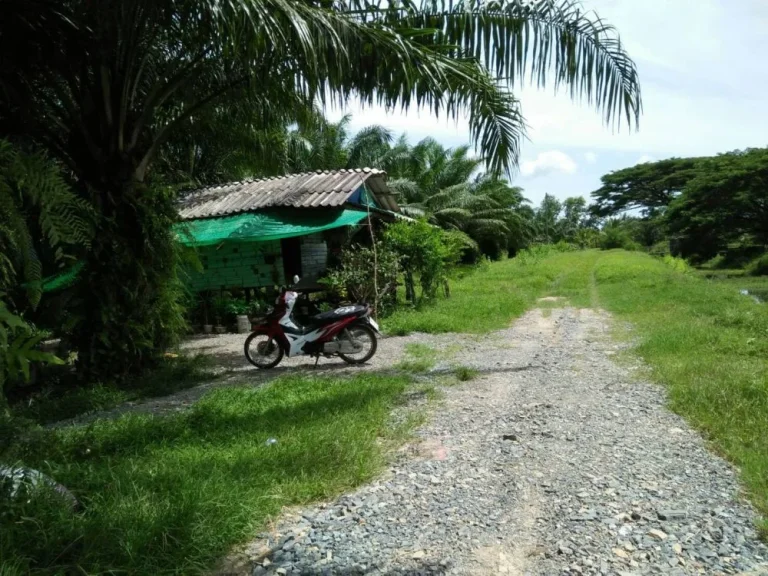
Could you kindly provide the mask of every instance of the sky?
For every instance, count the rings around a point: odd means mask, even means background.
[[[600,114],[588,105],[571,101],[565,91],[555,95],[551,87],[541,91],[532,86],[515,90],[527,122],[529,140],[524,143],[514,184],[524,188],[526,196],[537,205],[547,192],[561,199],[571,196],[587,197],[600,186],[600,177],[608,172],[644,162],[678,156],[709,155],[741,148],[768,146],[768,13],[768,0],[582,0],[583,5],[617,28],[625,48],[638,66],[644,109],[638,131],[606,127]],[[330,109],[327,115],[335,121],[346,112],[352,114],[351,131],[373,124],[385,125],[398,135],[404,132],[412,143],[430,135],[448,147],[469,143],[469,131],[465,120],[447,121],[417,110],[390,113],[379,107],[361,108],[353,101],[346,110]]]

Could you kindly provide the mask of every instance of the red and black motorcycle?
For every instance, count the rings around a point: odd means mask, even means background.
[[[245,357],[256,367],[266,369],[276,367],[285,355],[289,357],[307,355],[319,358],[322,354],[327,357],[338,356],[349,364],[362,364],[371,359],[377,350],[377,334],[381,334],[378,325],[372,318],[370,306],[361,304],[345,306],[310,317],[300,325],[293,320],[293,310],[299,294],[295,291],[284,289],[277,298],[274,310],[267,317],[253,325],[252,332],[245,341]],[[294,283],[298,283],[299,278],[294,276]]]

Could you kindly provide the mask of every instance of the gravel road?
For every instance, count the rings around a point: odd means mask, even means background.
[[[404,343],[418,341],[444,350],[444,364],[458,363],[479,368],[482,376],[467,383],[445,388],[427,423],[417,431],[418,440],[401,452],[389,470],[377,481],[330,502],[288,512],[248,547],[231,571],[240,574],[364,574],[539,575],[576,574],[609,575],[768,574],[768,549],[755,538],[755,513],[741,497],[734,469],[707,449],[702,439],[664,406],[664,389],[640,380],[638,367],[614,362],[619,346],[608,337],[610,318],[603,312],[565,308],[531,311],[508,329],[480,337],[416,335],[385,340],[373,369],[391,363],[401,355]]]

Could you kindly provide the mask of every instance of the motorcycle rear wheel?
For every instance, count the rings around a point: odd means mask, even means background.
[[[268,335],[254,332],[247,337],[245,341],[244,348],[246,359],[252,364],[258,368],[263,369],[270,369],[278,365],[281,361],[284,355],[284,351],[278,342],[274,339],[269,337]]]
[[[372,328],[366,324],[359,323],[352,326],[339,335],[338,339],[347,339],[347,333],[363,345],[363,350],[352,355],[339,352],[338,355],[346,362],[353,365],[363,364],[371,359],[377,351],[377,339],[376,334]],[[368,345],[364,344],[367,340]]]

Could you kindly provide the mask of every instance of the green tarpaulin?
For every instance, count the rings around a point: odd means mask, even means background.
[[[195,220],[181,223],[176,226],[179,240],[184,244],[191,246],[202,246],[215,244],[225,241],[266,241],[306,235],[339,227],[353,225],[368,217],[366,212],[354,210],[328,211],[314,210],[304,211],[287,209],[287,210],[242,214],[217,218]]]

